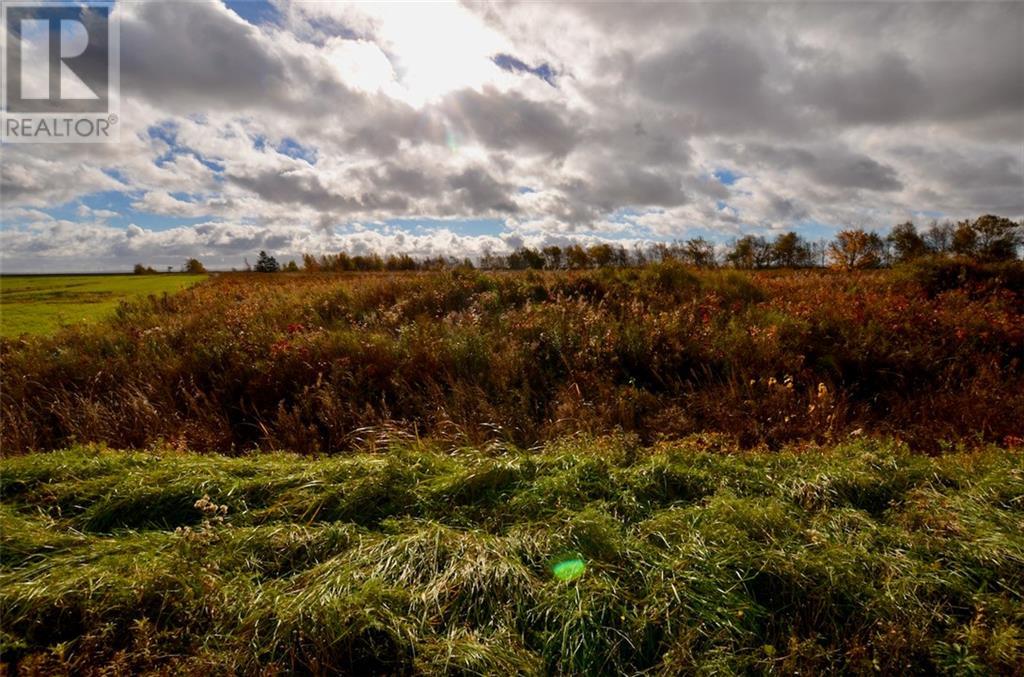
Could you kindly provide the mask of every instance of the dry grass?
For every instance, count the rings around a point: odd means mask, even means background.
[[[511,443],[526,446],[578,432],[632,431],[648,442],[710,431],[728,434],[745,447],[835,440],[854,430],[900,437],[916,448],[937,452],[945,442],[1015,444],[1024,437],[1024,315],[1018,263],[966,273],[929,269],[912,276],[896,271],[853,272],[799,271],[750,273],[690,270],[676,263],[630,269],[543,273],[484,273],[461,271],[378,274],[223,275],[173,297],[124,306],[110,322],[22,341],[0,340],[3,387],[0,406],[4,453],[61,448],[73,443],[96,442],[127,449],[158,445],[226,452],[282,448],[309,453],[346,451],[424,435],[458,444]]]

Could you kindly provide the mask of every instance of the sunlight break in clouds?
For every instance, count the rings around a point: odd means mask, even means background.
[[[134,2],[115,5],[121,24],[121,141],[110,145],[4,145],[0,174],[0,248],[3,271],[124,270],[139,260],[162,266],[195,255],[214,267],[233,267],[261,248],[285,258],[346,248],[473,256],[519,245],[613,240],[629,243],[707,235],[721,243],[739,235],[794,229],[813,239],[850,225],[885,230],[903,220],[958,219],[990,211],[1015,219],[1024,213],[1024,3],[662,3],[650,4],[450,3],[200,2]]]

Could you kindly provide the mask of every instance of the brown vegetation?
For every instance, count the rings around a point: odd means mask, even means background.
[[[899,436],[917,447],[936,451],[944,441],[1000,441],[1020,434],[1024,411],[1024,327],[1021,265],[939,261],[919,265],[912,271],[699,272],[672,261],[638,268],[569,272],[489,273],[462,271],[331,275],[221,275],[183,294],[124,306],[110,322],[100,326],[68,329],[55,336],[2,342],[3,393],[0,408],[4,453],[59,448],[74,442],[103,442],[120,447],[144,447],[160,442],[201,450],[238,451],[256,447],[332,453],[371,443],[382,430],[475,443],[498,438],[527,446],[565,433],[628,430],[647,440],[706,431],[725,432],[746,446],[806,440],[826,441],[859,429]]]

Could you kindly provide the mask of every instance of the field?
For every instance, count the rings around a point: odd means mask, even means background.
[[[81,321],[94,321],[110,313],[123,301],[152,294],[173,293],[204,279],[204,275],[163,274],[159,275],[108,275],[0,276],[0,335],[14,337],[24,334],[42,334],[54,332],[62,326]]]
[[[982,265],[956,261],[860,272],[695,270],[670,261],[638,268],[545,272],[424,271],[401,273],[220,274],[176,294],[140,296],[94,322],[35,337],[1,338],[0,605],[4,670],[26,674],[893,674],[1024,674],[1024,275],[1019,264]]]

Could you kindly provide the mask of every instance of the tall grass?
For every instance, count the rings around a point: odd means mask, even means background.
[[[398,274],[222,275],[176,296],[125,305],[107,325],[68,329],[52,337],[0,342],[0,418],[5,453],[54,449],[74,443],[98,442],[131,449],[160,445],[227,452],[280,448],[315,453],[370,447],[384,439],[427,436],[457,444],[511,443],[527,446],[573,432],[633,431],[647,442],[709,431],[727,433],[745,446],[834,441],[855,430],[898,436],[918,448],[938,452],[945,441],[1015,443],[1024,436],[1024,308],[1019,285],[1002,284],[1007,272],[947,280],[883,271],[852,273],[821,271],[747,273],[694,270],[668,262],[637,269],[508,274],[461,271]]]
[[[5,668],[30,673],[183,673],[512,674],[881,673],[894,674],[1019,674],[1024,661],[1024,455],[994,448],[932,458],[912,454],[899,443],[860,441],[833,448],[741,453],[708,436],[645,448],[629,436],[601,439],[567,438],[530,452],[507,449],[446,451],[431,443],[403,443],[379,453],[308,459],[286,454],[254,454],[236,458],[175,452],[116,452],[87,447],[2,460],[0,597]],[[567,558],[582,559],[586,570],[572,581],[553,576],[553,565]]]

